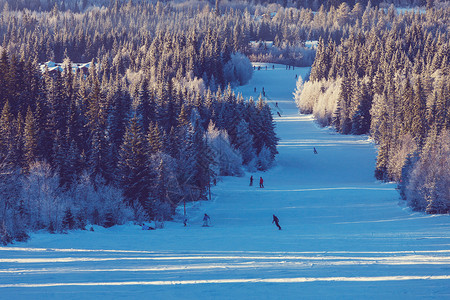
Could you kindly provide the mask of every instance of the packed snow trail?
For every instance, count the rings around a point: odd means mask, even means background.
[[[167,222],[163,230],[143,231],[136,225],[115,226],[107,229],[95,226],[95,231],[75,231],[66,235],[34,234],[29,242],[0,248],[0,294],[2,299],[117,299],[140,299],[145,298],[162,299],[399,299],[450,298],[450,241],[449,216],[433,216],[413,212],[399,199],[394,185],[375,181],[373,176],[376,153],[375,147],[366,136],[346,136],[335,134],[331,129],[317,127],[311,116],[299,115],[292,99],[296,75],[304,77],[310,69],[302,68],[286,70],[285,66],[260,64],[264,68],[255,72],[249,84],[238,89],[244,96],[257,98],[263,87],[274,114],[280,140],[276,165],[267,172],[249,173],[239,178],[223,177],[213,189],[213,200],[188,204],[188,226],[184,227],[182,222]],[[201,227],[204,212],[211,216],[212,228]],[[273,213],[279,217],[282,231],[271,223]],[[261,175],[264,179],[264,189],[258,187]],[[254,176],[254,186],[249,186],[249,176]],[[280,117],[275,113],[279,105]],[[319,154],[312,153],[315,146]]]

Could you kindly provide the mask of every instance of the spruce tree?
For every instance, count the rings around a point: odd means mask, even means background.
[[[10,108],[9,101],[7,101],[4,106],[2,112],[0,119],[0,153],[3,157],[6,163],[10,164],[13,160],[12,156],[13,152],[14,144],[14,117],[12,113]]]
[[[75,220],[71,210],[69,206],[65,211],[64,214],[63,220],[62,221],[62,225],[63,229],[67,229],[71,230],[74,229],[75,225]]]
[[[9,86],[9,60],[6,49],[2,47],[0,55],[0,106],[3,108],[5,104],[8,100],[10,91]]]
[[[255,153],[253,147],[253,138],[251,134],[250,133],[248,124],[245,120],[241,120],[237,127],[236,134],[236,141],[235,143],[236,147],[240,152],[242,156],[243,160],[243,164],[246,165],[250,163],[255,156]]]
[[[356,111],[352,118],[352,127],[351,134],[364,134],[368,133],[370,129],[371,119],[370,110],[372,106],[372,101],[371,97],[369,93],[369,89],[366,84],[363,84],[358,92],[358,101],[359,103]]]
[[[266,146],[270,152],[270,160],[273,161],[275,156],[278,152],[276,147],[279,140],[275,132],[275,124],[273,120],[272,113],[269,106],[264,102],[262,98],[260,98],[257,104],[257,108],[261,124],[261,134],[262,144]]]
[[[194,186],[197,188],[199,200],[206,198],[206,190],[210,183],[210,179],[213,175],[210,169],[210,165],[213,160],[211,151],[204,138],[204,132],[197,122],[194,127],[194,133],[192,137],[193,157],[194,157],[193,180]]]
[[[426,129],[426,98],[424,92],[424,90],[420,76],[418,76],[414,85],[414,93],[412,105],[411,109],[411,114],[413,117],[411,121],[411,132],[413,136],[420,146],[423,145],[425,137]]]
[[[88,99],[88,109],[86,113],[87,121],[86,125],[89,132],[90,149],[88,156],[90,172],[94,177],[99,175],[106,179],[110,178],[111,174],[108,169],[107,142],[106,138],[107,120],[107,112],[103,94],[100,88],[100,84],[96,76],[92,75],[93,86]]]
[[[28,107],[27,113],[25,121],[24,136],[24,145],[25,167],[27,169],[33,163],[37,160],[38,156],[38,132],[36,126],[36,122],[32,111],[30,107]]]
[[[148,184],[149,186],[149,173],[147,165],[147,157],[145,151],[145,140],[137,117],[133,116],[130,120],[125,132],[122,145],[119,153],[120,157],[119,164],[119,179],[123,192],[124,197],[127,203],[131,205],[136,201],[144,206],[149,195]]]
[[[157,122],[156,124],[150,123],[147,134],[148,150],[148,156],[149,156],[163,150],[163,137],[161,133],[160,129]]]

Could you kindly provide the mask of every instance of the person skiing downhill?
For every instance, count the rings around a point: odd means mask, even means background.
[[[203,220],[204,221],[203,226],[204,227],[208,227],[209,225],[210,218],[205,212]]]
[[[276,223],[274,224],[279,228],[277,229],[281,230],[281,226],[279,224],[279,218],[278,220],[277,216],[273,215],[273,219],[272,223]]]
[[[259,181],[260,185],[260,188],[264,188],[263,181],[263,179],[264,178],[260,177],[260,183]]]
[[[318,153],[315,147],[314,148],[313,150],[314,154],[318,154]]]
[[[253,175],[252,177],[251,175],[250,180],[249,186],[252,186],[253,184]]]

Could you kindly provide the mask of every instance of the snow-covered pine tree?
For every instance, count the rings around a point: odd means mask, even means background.
[[[149,194],[149,172],[147,166],[147,159],[145,145],[145,141],[137,116],[133,116],[130,120],[125,132],[122,145],[119,153],[120,157],[118,165],[119,167],[119,181],[123,191],[123,195],[127,203],[132,206],[135,201],[140,203],[144,206]]]
[[[340,122],[339,127],[336,128],[339,132],[345,134],[349,134],[351,130],[351,110],[352,94],[353,92],[351,75],[347,71],[345,67],[344,70],[343,79],[341,85],[341,90],[339,98],[339,110],[340,116],[339,118]]]
[[[2,155],[3,163],[9,165],[13,164],[13,160],[12,156],[14,147],[14,117],[11,111],[11,108],[8,101],[4,104],[0,119],[0,152]]]
[[[75,224],[75,220],[71,210],[69,206],[65,211],[64,214],[64,216],[62,220],[62,227],[64,231],[64,229],[68,229],[70,230],[74,229],[76,222]]]
[[[262,145],[268,148],[270,152],[270,164],[274,160],[275,156],[278,152],[277,150],[277,146],[279,139],[276,135],[275,130],[275,123],[274,123],[271,110],[267,103],[261,98],[258,101],[257,106],[258,114],[260,118],[262,132],[260,133],[262,141]]]
[[[108,178],[110,174],[107,166],[107,144],[106,135],[108,114],[105,103],[104,95],[101,90],[99,81],[95,74],[90,73],[90,77],[92,81],[92,89],[89,94],[88,103],[88,109],[86,113],[87,121],[86,125],[89,131],[90,151],[88,156],[90,171],[93,177],[99,175],[105,178]]]
[[[355,91],[357,99],[356,100],[358,104],[357,109],[352,118],[352,128],[351,133],[359,135],[360,134],[364,134],[368,133],[370,129],[371,119],[370,111],[372,104],[372,100],[367,86],[364,82],[358,91]]]
[[[410,131],[420,146],[422,146],[425,140],[426,126],[426,119],[425,121],[426,113],[426,99],[422,82],[420,74],[416,79],[413,88],[414,92],[412,102],[412,108],[411,106],[412,111],[410,113],[413,117],[411,121],[411,127]]]
[[[8,54],[5,48],[3,47],[2,47],[0,55],[0,107],[2,107],[3,108],[5,104],[8,100],[10,91],[8,87],[9,87],[8,73],[9,67],[9,61]]]
[[[236,139],[235,146],[240,152],[242,156],[243,162],[244,165],[248,165],[255,157],[255,152],[253,146],[253,137],[250,133],[248,123],[242,119],[238,125],[236,129]]]
[[[154,123],[150,123],[147,134],[147,140],[148,144],[147,151],[148,151],[147,155],[150,157],[151,155],[163,150],[164,144],[163,136],[159,127],[158,123],[152,124]]]
[[[192,146],[194,162],[193,171],[193,184],[196,188],[198,192],[198,199],[206,199],[206,192],[213,174],[210,169],[213,159],[212,153],[204,137],[204,133],[203,129],[199,125],[197,121],[193,128],[194,132],[192,138]]]

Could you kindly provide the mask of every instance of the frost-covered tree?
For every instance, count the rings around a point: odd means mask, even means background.
[[[233,53],[228,63],[224,67],[223,71],[224,73],[223,78],[228,82],[236,82],[240,85],[244,85],[252,78],[253,68],[249,60],[246,56],[241,53]]]
[[[405,174],[408,181],[405,193],[408,201],[411,207],[416,210],[425,211],[430,214],[443,213],[448,213],[450,210],[450,192],[448,188],[450,185],[450,135],[448,130],[442,132],[429,149],[420,158],[414,165],[414,167],[409,173]]]
[[[221,176],[243,176],[242,165],[242,158],[239,152],[232,147],[229,141],[228,135],[225,130],[220,130],[216,129],[214,124],[211,120],[207,130],[206,135],[207,142],[213,153],[214,158],[217,171],[216,173]]]
[[[28,208],[31,213],[29,223],[32,229],[41,229],[45,228],[51,231],[57,231],[61,230],[61,224],[63,217],[65,200],[59,185],[60,180],[58,174],[55,174],[48,163],[36,162],[30,166],[29,173],[23,180],[23,187],[21,195],[26,207]]]

